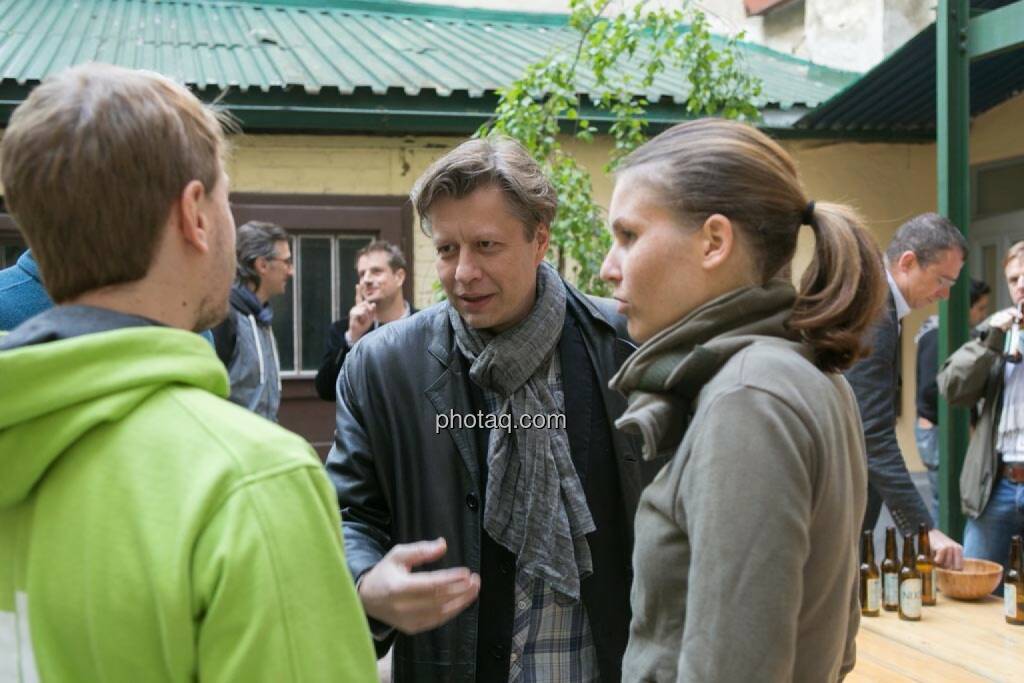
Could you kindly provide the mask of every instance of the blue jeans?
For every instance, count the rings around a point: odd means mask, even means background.
[[[1008,560],[1010,540],[1014,534],[1024,534],[1024,484],[1016,484],[1000,478],[995,485],[990,499],[981,515],[976,519],[968,519],[965,531],[964,556],[990,560],[1005,566]],[[994,593],[1002,596],[1002,582]]]
[[[937,426],[925,429],[920,426],[915,422],[915,437],[919,454],[927,470],[927,477],[932,493],[930,509],[934,521],[939,519],[939,494],[938,490],[939,480],[939,431]]]

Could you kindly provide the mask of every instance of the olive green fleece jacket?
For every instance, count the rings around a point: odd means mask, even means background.
[[[228,390],[227,374],[210,345],[197,334],[149,325],[101,332],[0,351],[0,632],[0,680],[129,683],[204,681],[297,683],[377,680],[371,638],[344,559],[337,503],[314,452],[301,438],[225,400]]]
[[[968,341],[946,359],[937,377],[938,389],[951,406],[971,408],[983,400],[983,407],[971,436],[961,471],[959,483],[962,511],[970,518],[977,519],[986,508],[999,475],[1000,455],[996,447],[1002,407],[1006,361],[1002,352],[1007,334],[1002,330],[984,325],[979,339]]]
[[[675,453],[642,495],[635,523],[633,618],[623,669],[623,681],[733,683],[740,681],[821,683],[841,679],[854,663],[854,640],[859,623],[857,543],[866,500],[866,456],[860,420],[853,392],[841,374],[824,374],[811,363],[812,352],[784,327],[796,295],[789,283],[775,282],[766,287],[740,289],[710,302],[646,342],[623,367],[612,384],[630,395],[630,405],[617,425],[645,436],[644,457]]]

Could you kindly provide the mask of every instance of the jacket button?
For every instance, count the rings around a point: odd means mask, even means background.
[[[479,501],[477,496],[473,493],[469,493],[466,497],[466,505],[470,510],[475,511],[479,508]]]
[[[505,651],[503,645],[494,645],[491,650],[493,658],[497,660],[502,660],[505,655]]]
[[[511,573],[512,569],[511,563],[505,562],[500,565],[500,569],[501,573],[507,575]]]

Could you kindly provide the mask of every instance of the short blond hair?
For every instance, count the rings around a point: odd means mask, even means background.
[[[94,63],[73,67],[44,80],[14,112],[2,140],[2,177],[6,203],[38,262],[42,278],[52,298],[59,303],[101,287],[139,280],[146,275],[172,206],[188,183],[196,179],[211,193],[220,177],[226,145],[222,127],[228,119],[202,104],[188,89],[157,73]]]
[[[1013,261],[1019,259],[1024,259],[1024,241],[1019,241],[1010,246],[1004,258],[1003,265],[1003,270]]]

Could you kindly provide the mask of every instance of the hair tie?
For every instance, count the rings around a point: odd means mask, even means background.
[[[817,225],[815,219],[815,201],[811,199],[806,206],[802,215],[802,225],[807,225],[817,230]]]

